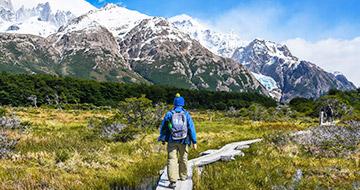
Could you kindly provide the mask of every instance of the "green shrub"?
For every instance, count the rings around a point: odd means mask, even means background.
[[[61,149],[55,152],[55,162],[57,163],[61,162],[65,162],[67,160],[71,157],[71,153],[67,150],[65,149]]]
[[[158,127],[160,124],[162,118],[165,113],[164,113],[167,108],[165,104],[161,103],[154,105],[153,104],[151,100],[146,98],[145,95],[140,96],[142,97],[136,98],[126,98],[125,101],[120,102],[118,109],[119,113],[118,117],[126,119],[127,123],[128,124],[138,128],[153,127]]]
[[[1,106],[0,107],[0,117],[1,117],[5,116],[7,112],[5,108]]]
[[[136,135],[140,133],[140,129],[133,127],[125,127],[120,133],[116,134],[113,135],[113,141],[118,142],[126,142],[134,140]]]

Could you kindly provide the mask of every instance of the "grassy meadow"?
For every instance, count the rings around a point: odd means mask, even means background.
[[[95,110],[91,111],[77,110],[62,110],[46,108],[14,108],[8,107],[6,111],[14,113],[24,122],[29,122],[31,126],[24,131],[14,130],[3,131],[11,138],[20,140],[11,155],[7,158],[0,160],[0,189],[109,189],[112,185],[135,187],[146,179],[157,176],[166,163],[166,147],[157,142],[158,130],[154,129],[138,134],[134,140],[127,142],[114,142],[102,139],[87,125],[92,118],[109,118],[115,114],[116,110]],[[197,128],[199,145],[198,150],[190,150],[190,158],[198,157],[199,153],[211,148],[218,148],[229,142],[258,138],[283,131],[300,130],[308,127],[312,124],[299,121],[289,122],[255,122],[238,118],[227,117],[224,112],[208,111],[191,111]],[[249,159],[248,167],[253,169],[246,172],[254,171],[253,164],[250,164],[255,153],[248,154],[234,163],[220,163],[205,169],[204,175],[196,184],[198,189],[207,189],[228,182],[224,179],[218,181],[210,180],[223,175],[225,179],[228,171],[237,177],[238,172],[234,165],[242,163],[242,159]],[[212,175],[214,171],[218,175]],[[230,170],[234,169],[234,173]]]
[[[244,151],[245,157],[238,157],[234,162],[219,162],[205,167],[201,177],[197,176],[194,177],[195,189],[203,190],[220,189],[272,189],[286,190],[287,189],[330,189],[357,190],[360,186],[360,163],[359,165],[360,154],[353,155],[345,158],[336,158],[316,157],[310,156],[305,153],[294,152],[293,147],[288,147],[288,149],[280,150],[273,146],[268,144],[270,142],[266,141],[254,145]]]

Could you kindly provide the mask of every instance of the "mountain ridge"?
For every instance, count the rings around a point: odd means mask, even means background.
[[[0,41],[0,47],[8,52],[1,62],[11,65],[10,69],[14,69],[16,64],[27,69],[21,70],[30,73],[46,73],[64,76],[73,76],[104,81],[133,82],[141,82],[175,86],[193,89],[206,89],[216,91],[258,92],[268,96],[267,90],[242,66],[235,63],[232,59],[219,57],[208,50],[189,36],[171,25],[165,18],[149,16],[111,4],[101,9],[90,11],[82,16],[74,18],[65,25],[59,28],[57,32],[45,38],[37,37],[44,48],[35,49],[32,53],[33,46],[17,47],[32,41],[33,35],[22,35],[23,40],[22,44],[13,44],[8,41]],[[34,53],[50,49],[54,54],[53,59],[47,59],[50,66],[46,70],[42,64],[34,68],[29,66],[25,59],[15,63],[12,59],[5,59],[9,57],[16,57],[19,49],[28,52],[27,56],[34,57],[40,56]],[[14,39],[18,38],[19,34],[6,34]],[[106,17],[104,21],[102,16]],[[36,46],[40,44],[32,44]]]
[[[78,17],[73,16],[72,12],[60,12],[57,19],[61,21],[61,26],[54,32],[55,24],[51,18],[55,18],[52,13],[50,3],[45,3],[35,10],[34,23],[46,24],[38,28],[46,28],[50,30],[37,34],[47,37],[45,41],[58,52],[60,62],[68,62],[69,66],[75,65],[71,63],[82,58],[92,64],[83,63],[79,68],[86,65],[85,70],[99,70],[113,73],[114,75],[87,72],[87,74],[96,79],[106,80],[106,78],[127,77],[126,81],[147,81],[151,83],[165,82],[164,78],[158,78],[159,74],[165,76],[177,75],[182,78],[181,85],[188,88],[211,88],[211,90],[222,90],[226,91],[250,89],[255,89],[265,94],[269,94],[276,99],[285,101],[298,95],[308,97],[317,97],[332,87],[348,90],[355,87],[344,75],[336,75],[330,74],[311,63],[303,61],[292,55],[290,51],[286,46],[263,40],[256,39],[246,45],[239,36],[215,31],[200,21],[187,15],[182,15],[169,18],[153,17],[111,3],[100,9],[93,9]],[[320,91],[309,88],[294,88],[298,83],[308,85],[301,80],[292,78],[293,72],[277,72],[276,68],[265,72],[262,68],[266,65],[273,65],[268,61],[274,61],[279,69],[285,66],[296,70],[299,64],[304,70],[314,68],[314,72],[322,73],[327,80],[322,80],[323,86]],[[21,25],[13,25],[9,27],[15,31],[6,31],[12,33],[22,33]],[[0,6],[11,8],[11,0],[1,0]],[[109,71],[112,69],[125,69],[125,72]],[[291,83],[285,85],[285,80],[296,80]],[[56,74],[72,73],[65,70]],[[166,81],[176,80],[173,76]],[[77,69],[75,73],[79,74],[83,72]],[[0,8],[5,16],[6,10]],[[301,93],[305,89],[310,92]],[[0,28],[5,25],[0,23]],[[51,22],[51,26],[45,25]],[[235,61],[242,63],[237,65]],[[252,46],[251,50],[246,48]],[[262,58],[258,58],[261,53]],[[255,57],[257,61],[252,61]],[[166,68],[164,63],[168,64]],[[303,77],[312,77],[304,75]],[[161,70],[165,68],[169,70]]]
[[[250,71],[272,77],[277,83],[282,91],[282,101],[288,101],[294,97],[317,98],[334,88],[342,90],[351,90],[357,88],[341,74],[338,78],[333,74],[325,71],[318,66],[312,63],[293,56],[287,46],[264,40],[254,39],[248,46],[239,48],[234,52],[233,59],[246,66]]]

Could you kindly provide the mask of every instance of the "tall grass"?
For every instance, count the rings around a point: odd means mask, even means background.
[[[31,126],[27,131],[20,133],[12,132],[13,136],[20,139],[11,158],[0,160],[0,189],[42,189],[46,188],[55,189],[109,189],[111,185],[126,186],[136,186],[147,178],[159,175],[159,171],[166,163],[166,147],[156,141],[159,132],[155,129],[147,131],[139,135],[132,141],[124,143],[120,142],[115,143],[103,139],[86,125],[91,118],[109,118],[115,114],[115,110],[101,111],[61,110],[41,108],[8,108],[10,112],[14,112],[24,121],[30,122]],[[211,148],[218,148],[230,142],[263,137],[265,135],[286,130],[299,130],[312,125],[298,122],[291,123],[285,122],[273,122],[267,123],[246,121],[239,119],[226,117],[223,112],[203,111],[194,111],[192,115],[198,132],[199,150],[190,150],[190,158],[195,158],[201,152]],[[210,178],[212,182],[218,167],[228,168],[234,167],[234,173],[239,165],[235,162],[228,165],[217,164],[213,167],[207,168],[205,173],[198,183],[205,188],[215,185],[205,181]],[[218,187],[227,181],[220,178],[219,183],[214,187]]]

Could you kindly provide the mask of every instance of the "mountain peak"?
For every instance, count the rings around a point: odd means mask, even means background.
[[[336,75],[329,73],[312,63],[305,61],[300,61],[297,57],[293,56],[287,46],[270,41],[259,39],[255,39],[247,46],[243,48],[238,48],[233,55],[233,59],[246,66],[250,71],[271,77],[275,80],[282,92],[281,101],[288,101],[292,99],[290,98],[297,97],[316,98],[325,93],[332,88],[336,88],[346,90],[355,89],[354,85],[350,82],[342,75]]]
[[[79,16],[84,14],[96,8],[86,1],[84,0],[0,0],[0,7],[4,8],[0,12],[0,17],[2,21],[0,25],[0,32],[28,34],[36,35],[46,37],[50,35],[55,33],[61,26],[65,25],[72,19]]]
[[[183,20],[193,20],[193,18],[189,15],[185,14],[182,14],[174,16],[168,19],[171,20],[180,20],[178,21]]]
[[[195,19],[190,16],[186,14],[181,14],[176,16],[168,18],[168,21],[174,26],[179,28],[183,30],[186,30],[190,32],[197,32],[194,30],[209,30],[209,26],[208,28],[204,23],[202,23],[196,19]]]
[[[90,11],[87,15],[89,18],[99,23],[103,26],[109,29],[115,37],[122,38],[132,28],[142,20],[150,17],[137,11],[128,9],[115,4],[109,3],[104,7],[100,9],[92,11]]]
[[[77,16],[79,16],[91,10],[96,9],[93,5],[84,0],[8,0],[12,2],[15,11],[23,7],[25,9],[31,9],[35,8],[40,4],[42,4],[49,3],[49,4],[51,8],[55,13],[58,11],[68,11]]]
[[[3,8],[9,10],[13,10],[13,6],[11,0],[0,0],[0,8]]]
[[[286,61],[290,61],[291,59],[291,62],[295,61],[297,62],[298,60],[299,59],[294,56],[293,56],[287,46],[270,41],[257,38],[251,42],[247,47],[252,49],[253,50],[255,54],[260,55],[266,54],[272,57],[276,57],[282,59]]]
[[[242,40],[238,36],[231,33],[222,33],[214,30],[208,25],[204,23],[197,19],[185,14],[181,14],[167,19],[173,26],[186,33],[192,38],[198,41],[212,52],[218,55],[225,57],[231,57],[235,50],[235,49],[244,44]]]
[[[111,9],[121,7],[119,5],[112,3],[107,3],[102,9],[106,10],[110,10]]]

